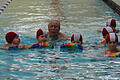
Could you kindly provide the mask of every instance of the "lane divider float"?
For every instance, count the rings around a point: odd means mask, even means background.
[[[5,3],[7,4],[5,4],[2,6],[1,6],[0,10],[0,14],[2,14],[2,13],[13,0],[9,0]]]

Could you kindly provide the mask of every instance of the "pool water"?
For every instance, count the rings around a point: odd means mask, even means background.
[[[117,28],[120,29],[119,27],[120,23],[119,20],[120,20],[119,16],[115,13],[106,5],[101,1],[103,0],[38,0],[13,0],[5,10],[0,16],[0,45],[2,45],[6,43],[5,38],[5,34],[10,31],[14,31],[20,35],[21,40],[21,44],[27,45],[28,46],[33,43],[37,41],[36,38],[36,31],[40,28],[47,30],[48,21],[52,19],[56,19],[60,20],[61,24],[61,31],[71,37],[72,33],[81,33],[83,37],[83,45],[87,45],[88,49],[84,50],[81,52],[64,52],[60,51],[60,45],[64,42],[71,42],[68,40],[66,40],[60,39],[54,42],[55,49],[36,49],[20,50],[12,51],[4,50],[0,50],[0,80],[85,80],[99,80],[103,79],[108,80],[119,80],[120,78],[120,59],[118,58],[110,58],[97,56],[101,53],[102,49],[103,50],[107,48],[108,47],[94,47],[94,45],[97,45],[97,42],[103,39],[102,36],[101,31],[104,26],[105,28],[105,24],[108,18],[115,18],[117,21]],[[1,0],[0,3],[1,7],[8,0]],[[120,34],[118,33],[117,33],[119,38]]]

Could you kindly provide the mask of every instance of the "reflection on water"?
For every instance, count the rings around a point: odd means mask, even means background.
[[[52,17],[52,19],[57,19],[57,20],[64,20],[64,13],[63,13],[62,8],[63,8],[62,2],[61,4],[59,0],[51,0],[52,2],[51,1],[50,16]],[[53,16],[53,17],[52,16]]]
[[[101,30],[105,25],[106,22],[108,18],[115,18],[117,21],[117,26],[120,24],[118,15],[116,14],[107,6],[100,0],[38,0],[31,0],[33,1],[27,0],[13,0],[12,2],[7,8],[0,16],[0,45],[2,45],[6,43],[4,38],[5,34],[9,31],[13,31],[17,32],[20,36],[21,40],[21,44],[29,45],[35,42],[36,42],[35,34],[38,29],[42,28],[47,30],[48,21],[52,19],[57,19],[61,21],[61,32],[63,32],[70,36],[74,33],[81,33],[83,37],[83,44],[88,46],[88,50],[83,50],[83,52],[72,52],[72,53],[60,51],[60,47],[58,46],[64,42],[71,42],[68,40],[62,41],[62,39],[59,40],[53,43],[55,47],[55,48],[51,50],[49,49],[36,49],[13,51],[0,50],[0,79],[3,80],[37,80],[35,79],[42,80],[78,80],[83,79],[81,80],[87,79],[88,80],[93,79],[91,80],[108,79],[119,80],[120,78],[120,73],[119,66],[120,68],[119,58],[107,58],[98,56],[102,50],[106,48],[107,47],[97,47],[97,42],[103,39],[102,37]],[[3,1],[0,5],[2,5]]]

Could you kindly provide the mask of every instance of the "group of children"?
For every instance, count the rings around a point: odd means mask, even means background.
[[[116,28],[116,20],[114,19],[109,19],[106,24],[106,27],[103,28],[102,33],[104,40],[98,42],[99,45],[108,45],[108,49],[103,50],[102,53],[103,54],[108,52],[109,53],[115,53],[120,52],[120,49],[117,48],[118,42],[118,36],[115,34],[120,31],[117,29]]]
[[[99,45],[106,45],[106,43],[109,47],[109,48],[102,51],[102,53],[107,52],[120,52],[120,49],[116,48],[116,47],[118,43],[118,38],[116,34],[116,32],[120,31],[117,29],[116,28],[116,23],[115,19],[109,19],[106,24],[106,27],[103,28],[102,33],[104,40],[98,42]],[[8,32],[5,37],[8,44],[6,44],[0,47],[0,48],[5,49],[10,49],[17,46],[19,48],[34,48],[38,46],[43,43],[46,43],[47,37],[47,32],[45,30],[39,29],[36,34],[36,38],[38,41],[29,46],[28,47],[21,44],[20,45],[20,40],[19,35],[14,32]],[[71,37],[71,43],[75,43],[82,46],[83,40],[82,35],[80,34],[73,34]]]
[[[25,46],[21,44],[20,45],[20,40],[19,35],[14,32],[8,32],[5,37],[5,38],[7,42],[8,43],[0,47],[1,49],[5,49],[10,50],[12,48],[22,48],[20,49],[25,48],[36,48],[40,46],[41,44],[46,43],[47,39],[47,31],[40,29],[36,32],[36,38],[38,41],[34,43],[29,46]],[[82,39],[82,35],[80,34],[73,34],[71,38],[71,42],[74,43],[81,45],[82,45],[83,41]]]

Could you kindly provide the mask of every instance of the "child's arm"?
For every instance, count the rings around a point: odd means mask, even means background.
[[[100,41],[97,43],[100,45],[105,45],[106,41],[104,40]]]
[[[27,47],[31,48],[34,44],[38,44],[40,42],[36,42],[34,43]]]
[[[120,49],[118,48],[117,47],[117,52],[120,52]]]
[[[0,47],[0,49],[8,49],[8,46],[4,45]]]
[[[106,49],[101,52],[100,56],[104,56],[106,52],[109,52],[109,49]]]
[[[18,47],[21,48],[26,49],[30,47],[26,46],[25,46],[21,44],[20,43]]]
[[[115,28],[115,30],[114,28],[116,34],[117,32],[118,34],[119,30]]]

